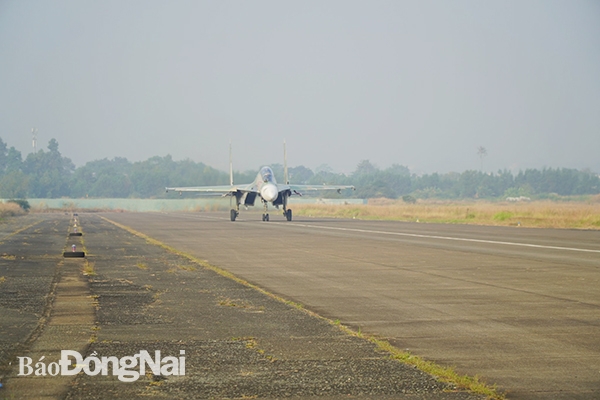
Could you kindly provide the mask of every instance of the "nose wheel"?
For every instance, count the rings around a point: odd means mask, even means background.
[[[290,209],[286,209],[288,210],[284,210],[283,214],[285,217],[287,221],[292,221],[292,210]]]
[[[269,221],[268,207],[268,203],[267,202],[263,200],[264,208],[264,212],[262,216],[262,221]]]

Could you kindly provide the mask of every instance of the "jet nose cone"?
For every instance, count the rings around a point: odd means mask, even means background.
[[[265,200],[271,202],[275,200],[278,196],[278,192],[277,188],[273,185],[269,184],[262,187],[261,192],[261,197]]]

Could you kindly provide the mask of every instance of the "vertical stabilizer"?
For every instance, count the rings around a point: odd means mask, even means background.
[[[284,139],[283,145],[284,149],[284,180],[285,184],[289,184],[288,170],[287,165],[287,164],[286,143]]]
[[[229,148],[229,163],[230,181],[230,186],[233,186],[233,177],[232,158],[232,146],[231,141],[230,139]]]

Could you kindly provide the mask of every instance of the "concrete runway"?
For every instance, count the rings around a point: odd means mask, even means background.
[[[320,219],[297,217],[291,223],[272,211],[271,222],[260,222],[260,213],[243,212],[234,224],[226,213],[112,213],[103,215],[111,220],[131,227],[176,248],[204,259],[270,291],[297,302],[318,313],[379,337],[387,338],[398,347],[443,365],[454,366],[458,372],[482,377],[489,383],[495,383],[511,398],[600,399],[600,231],[558,230]]]

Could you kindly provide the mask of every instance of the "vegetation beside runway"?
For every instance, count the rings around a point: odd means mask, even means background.
[[[499,202],[479,201],[441,201],[425,200],[414,203],[407,203],[401,200],[371,199],[366,205],[334,205],[298,204],[293,206],[295,216],[329,217],[374,220],[386,220],[418,222],[512,226],[555,228],[600,229],[600,196],[595,196],[587,201],[572,201],[566,202],[544,201]]]
[[[12,202],[8,202],[6,203],[0,203],[0,220],[5,219],[5,218],[25,214],[26,212],[19,204]]]
[[[317,199],[294,199],[290,206],[296,216],[327,217],[372,220],[386,220],[431,223],[472,224],[478,225],[577,229],[600,229],[600,194],[575,201],[553,201],[547,200],[511,202],[507,201],[497,202],[478,200],[447,201],[443,200],[417,200],[413,203],[404,201],[381,198],[368,200],[365,204],[361,204],[362,200],[354,202],[349,199],[337,202],[326,200],[323,204]],[[112,211],[120,212],[129,211],[174,211],[201,212],[224,211],[229,210],[229,202],[211,199],[179,200],[119,199],[90,199],[92,203],[75,204],[75,201],[85,202],[89,199],[70,201],[58,198],[57,204],[49,208],[43,199],[39,205],[37,200],[32,200],[31,212],[69,212],[84,211],[89,212]],[[0,203],[0,220],[6,217],[24,214],[27,212],[14,203]]]
[[[211,264],[207,261],[178,250],[151,237],[105,217],[100,218],[128,232],[145,240],[150,244],[158,246],[172,253],[186,258],[197,265],[215,272],[238,283],[255,290],[267,296],[304,312],[316,318],[322,319],[332,325],[337,327],[347,334],[356,337],[366,340],[374,344],[381,351],[390,354],[390,358],[412,366],[452,386],[458,391],[465,390],[477,394],[483,395],[492,400],[502,400],[506,397],[498,391],[495,385],[489,385],[481,381],[478,376],[459,375],[452,367],[445,367],[399,349],[386,340],[365,334],[359,329],[354,329],[344,325],[338,320],[331,320],[305,308],[302,304],[291,301],[274,294],[235,275],[230,272]],[[230,299],[222,299],[223,305],[233,306]]]
[[[442,381],[450,384],[454,386],[458,389],[465,389],[475,393],[485,395],[488,399],[495,400],[501,400],[506,399],[504,395],[498,392],[496,385],[491,386],[481,381],[477,375],[473,377],[459,374],[451,367],[443,367],[431,361],[425,360],[406,351],[400,350],[385,340],[379,339],[373,336],[365,335],[359,331],[357,332],[347,327],[340,325],[340,328],[349,334],[365,339],[375,344],[380,350],[391,354],[392,358],[399,361],[413,366],[420,370],[436,377]]]

